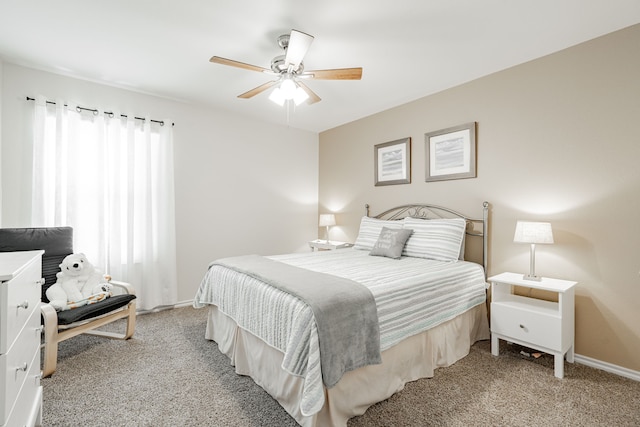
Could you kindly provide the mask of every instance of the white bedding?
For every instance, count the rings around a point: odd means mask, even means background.
[[[381,352],[386,350],[404,339],[432,328],[484,302],[485,298],[485,282],[483,268],[477,264],[461,261],[443,262],[405,256],[398,260],[382,257],[369,256],[367,251],[352,249],[282,255],[269,257],[293,265],[354,280],[369,288],[375,298],[380,325]],[[300,405],[301,413],[306,416],[317,413],[326,402],[319,363],[317,333],[311,310],[300,300],[251,278],[214,265],[206,274],[194,300],[194,307],[214,304],[241,327],[285,354],[282,366],[287,372],[304,378],[303,397]]]

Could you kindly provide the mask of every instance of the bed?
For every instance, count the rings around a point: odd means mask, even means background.
[[[448,208],[423,204],[402,205],[370,217],[368,204],[354,246],[347,249],[261,257],[253,255],[216,260],[211,263],[194,298],[194,308],[209,307],[205,338],[216,342],[220,351],[229,357],[238,374],[249,376],[272,396],[302,426],[346,426],[348,419],[364,413],[368,407],[403,389],[406,382],[434,376],[434,369],[449,366],[467,355],[473,342],[489,338],[486,304],[487,237],[489,204],[484,202],[480,219],[471,218]]]

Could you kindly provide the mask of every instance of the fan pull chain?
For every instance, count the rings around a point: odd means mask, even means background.
[[[286,103],[286,104],[287,126],[291,125],[290,124],[290,110],[291,100],[287,100]]]

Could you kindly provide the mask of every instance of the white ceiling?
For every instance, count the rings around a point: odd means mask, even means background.
[[[236,96],[271,79],[264,74],[211,63],[208,58],[215,55],[269,68],[272,57],[283,53],[275,41],[279,35],[289,33],[292,28],[314,35],[315,39],[304,60],[305,70],[363,66],[363,76],[361,81],[307,81],[308,86],[323,99],[319,103],[297,107],[289,116],[289,126],[320,132],[539,57],[640,22],[640,0],[328,0],[311,2],[306,0],[112,0],[108,1],[66,0],[0,0],[0,56],[8,62],[254,117],[274,123],[287,124],[286,110],[268,101],[268,91],[248,100]]]

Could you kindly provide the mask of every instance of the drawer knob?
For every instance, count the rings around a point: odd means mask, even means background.
[[[522,329],[525,329],[525,326],[521,324],[518,326]]]
[[[26,299],[25,301],[18,305],[17,307],[20,308],[28,309],[29,305],[29,303]]]
[[[16,371],[21,371],[26,372],[28,368],[28,364],[25,362],[23,365],[16,368]]]

